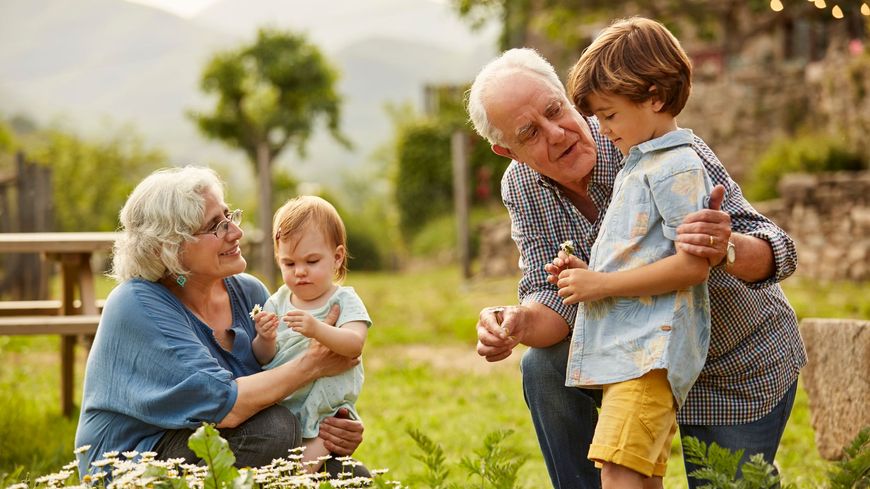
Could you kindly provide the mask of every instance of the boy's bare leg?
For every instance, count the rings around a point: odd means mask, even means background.
[[[657,476],[647,477],[626,467],[616,464],[605,462],[602,467],[601,474],[602,489],[620,489],[624,488],[631,489],[663,489],[663,478]]]
[[[317,473],[321,468],[324,462],[319,458],[330,455],[330,451],[326,448],[322,439],[320,437],[303,439],[303,445],[305,448],[303,455],[302,462],[305,468],[308,473]]]
[[[659,476],[653,476],[644,479],[644,483],[643,488],[646,489],[663,489],[663,478]]]

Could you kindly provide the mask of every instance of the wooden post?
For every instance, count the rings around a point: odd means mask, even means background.
[[[258,202],[259,226],[261,230],[262,238],[259,248],[260,270],[263,275],[263,280],[266,286],[272,290],[275,284],[275,264],[273,255],[272,234],[272,192],[271,163],[269,159],[268,142],[261,142],[257,148],[257,178],[259,197]]]
[[[464,131],[455,131],[451,138],[451,151],[452,159],[454,204],[456,216],[457,232],[457,244],[463,279],[471,278],[471,263],[469,239],[469,232],[468,163],[467,136]]]
[[[45,221],[39,215],[40,207],[38,203],[40,199],[46,199],[45,195],[40,195],[40,189],[37,184],[38,175],[35,166],[27,161],[25,155],[21,152],[16,153],[17,219],[19,232],[36,232],[45,230],[38,227]],[[17,260],[15,273],[19,278],[19,293],[22,297],[42,299],[47,297],[47,268],[40,256],[32,254],[21,254]]]

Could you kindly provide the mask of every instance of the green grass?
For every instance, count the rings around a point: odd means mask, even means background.
[[[396,274],[352,272],[346,284],[356,287],[368,307],[374,323],[365,351],[366,383],[357,406],[366,423],[365,440],[356,455],[373,468],[390,468],[392,477],[404,481],[423,467],[413,456],[418,450],[406,430],[415,427],[444,448],[454,481],[465,482],[465,474],[456,464],[481,446],[486,434],[500,428],[515,431],[504,443],[530,456],[520,472],[520,482],[527,488],[548,487],[548,478],[522,396],[517,352],[507,361],[490,365],[474,354],[475,336],[474,326],[479,311],[483,306],[516,303],[515,279],[477,280],[462,285],[455,267],[433,270],[419,269]],[[0,477],[20,465],[35,475],[55,471],[72,458],[75,418],[68,420],[59,415],[58,341],[51,337],[0,337],[0,462]],[[786,480],[807,487],[817,487],[829,464],[821,459],[816,451],[805,392],[801,387],[776,460]],[[800,317],[816,316],[869,318],[867,300],[870,284],[820,284],[792,279],[783,284]],[[686,487],[679,445],[675,442],[665,484],[668,488]],[[81,362],[77,370],[79,377],[84,367]]]

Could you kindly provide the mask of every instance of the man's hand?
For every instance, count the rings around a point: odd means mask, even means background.
[[[349,419],[349,413],[346,408],[341,408],[334,417],[328,417],[323,420],[320,425],[319,436],[324,442],[325,447],[331,452],[340,456],[351,455],[362,442],[364,427],[361,421],[353,420]]]
[[[485,308],[480,313],[478,322],[476,326],[478,335],[477,352],[480,356],[485,357],[487,361],[492,362],[500,361],[510,356],[514,347],[521,343],[527,332],[527,322],[523,320],[525,310],[524,306],[502,306]]]
[[[716,185],[711,192],[709,204],[709,209],[697,211],[686,216],[682,224],[677,227],[676,245],[682,250],[692,255],[707,259],[711,266],[721,263],[725,256],[728,242],[731,236],[731,219],[729,214],[720,210],[725,192],[724,186]]]

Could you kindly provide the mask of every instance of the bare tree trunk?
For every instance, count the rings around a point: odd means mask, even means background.
[[[265,285],[272,291],[275,284],[275,269],[272,240],[272,194],[271,159],[267,141],[261,141],[257,147],[257,177],[259,197],[258,205],[259,225],[262,235],[259,251],[260,264],[259,268],[262,274]]]

